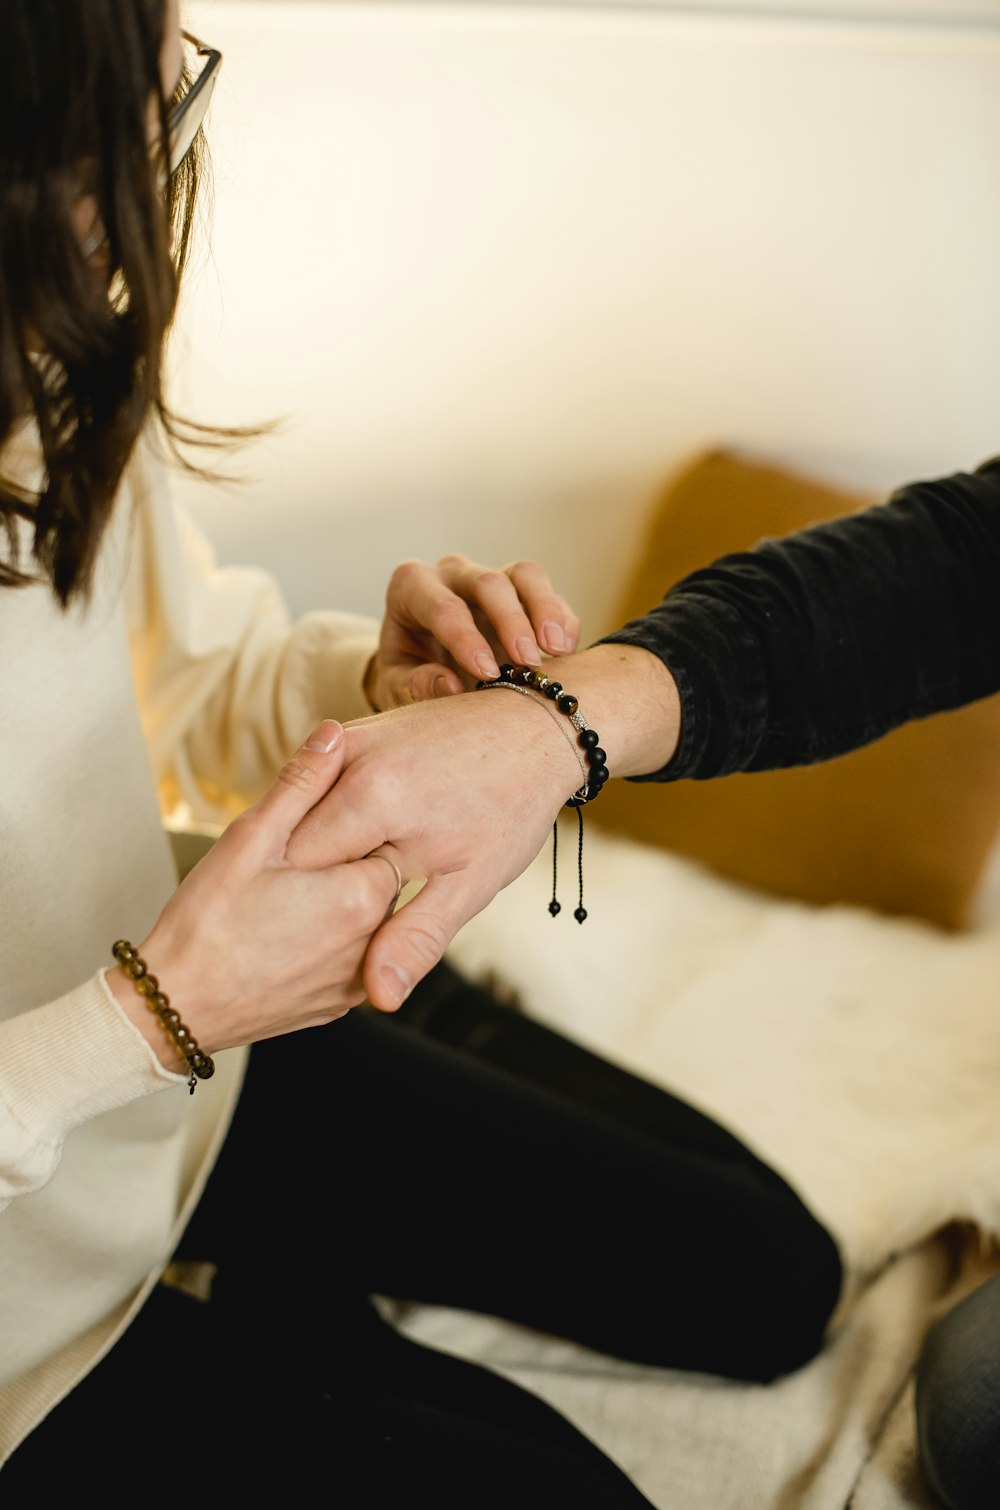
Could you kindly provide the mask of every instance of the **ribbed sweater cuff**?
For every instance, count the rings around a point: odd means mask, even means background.
[[[155,1091],[183,1082],[184,1077],[164,1069],[141,1033],[128,1020],[106,982],[106,972],[102,969],[89,982],[56,1000],[3,1023],[2,1037],[6,1048],[0,1080],[0,1098],[25,1135],[40,1143],[56,1144],[74,1127]]]

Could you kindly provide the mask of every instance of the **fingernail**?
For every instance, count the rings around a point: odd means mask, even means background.
[[[550,649],[554,651],[562,651],[566,649],[566,638],[560,625],[554,621],[546,621],[542,627],[544,637]]]
[[[394,965],[384,965],[379,972],[380,978],[385,986],[387,996],[391,1003],[398,1006],[407,998],[412,988],[408,977]]]
[[[540,665],[542,661],[541,651],[533,639],[527,636],[521,636],[515,641],[519,660],[523,663],[533,665]]]
[[[443,697],[451,695],[452,689],[448,679],[445,675],[439,675],[434,678],[432,686],[432,692],[434,697]]]
[[[304,746],[306,750],[326,754],[331,752],[340,741],[343,731],[341,726],[333,720],[324,720],[317,728]]]
[[[499,666],[493,657],[482,651],[473,659],[482,679],[493,680],[499,677]]]

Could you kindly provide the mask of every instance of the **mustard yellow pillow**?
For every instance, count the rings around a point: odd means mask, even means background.
[[[907,725],[871,745],[821,765],[656,786],[612,782],[587,814],[602,827],[698,860],[721,875],[772,893],[816,903],[844,903],[920,918],[951,930],[966,926],[976,888],[1000,830],[1000,700],[1000,696]],[[645,545],[608,630],[650,609],[674,581],[724,554],[869,505],[876,500],[721,450],[700,456],[669,482],[655,508]]]

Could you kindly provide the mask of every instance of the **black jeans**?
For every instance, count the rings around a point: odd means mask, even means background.
[[[229,1137],[178,1254],[219,1266],[207,1305],[161,1286],[122,1341],[12,1457],[0,1486],[12,1507],[61,1482],[65,1462],[103,1494],[134,1495],[134,1474],[159,1474],[164,1486],[191,1503],[224,1491],[272,1489],[291,1505],[319,1503],[366,1510],[428,1502],[444,1510],[592,1510],[648,1506],[648,1502],[604,1454],[546,1404],[487,1370],[410,1342],[379,1317],[370,1295],[438,1302],[505,1317],[625,1358],[764,1381],[797,1366],[814,1354],[840,1289],[842,1267],[833,1241],[787,1185],[724,1129],[680,1100],[606,1063],[495,1001],[442,965],[417,989],[399,1020],[361,1009],[334,1025],[258,1044]]]

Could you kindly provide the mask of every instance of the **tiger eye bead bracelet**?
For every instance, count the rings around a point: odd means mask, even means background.
[[[186,1062],[189,1072],[189,1092],[193,1094],[197,1081],[210,1078],[216,1071],[212,1057],[202,1052],[194,1036],[175,1010],[171,1008],[169,998],[160,990],[158,978],[149,972],[147,965],[130,942],[118,939],[112,947],[112,955],[133,984],[138,994],[143,997],[149,1010],[155,1014],[178,1054]]]

